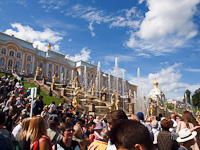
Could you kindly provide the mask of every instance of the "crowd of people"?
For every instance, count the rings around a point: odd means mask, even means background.
[[[200,128],[197,123],[191,112],[186,111],[182,114],[182,118],[178,117],[174,114],[171,114],[171,118],[166,118],[159,115],[146,121],[142,112],[138,112],[137,115],[127,116],[125,112],[121,109],[110,112],[103,117],[89,115],[85,110],[81,113],[77,112],[74,116],[72,103],[68,104],[63,100],[57,107],[53,101],[50,105],[44,104],[42,94],[33,103],[33,118],[30,117],[31,107],[30,88],[26,92],[20,81],[15,78],[13,79],[5,75],[0,79],[0,150],[79,150],[157,150],[199,150],[200,144],[199,138],[200,132]]]

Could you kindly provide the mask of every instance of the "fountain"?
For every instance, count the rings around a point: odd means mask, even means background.
[[[85,87],[85,91],[87,91],[87,69],[85,65],[84,68],[84,81]]]
[[[73,82],[74,72],[74,70],[72,70],[71,73],[71,82]]]
[[[117,95],[118,93],[118,59],[116,56],[115,61],[114,73],[114,77],[115,81],[114,84],[115,82],[115,88]]]
[[[97,97],[99,97],[100,99],[101,95],[100,97],[101,93],[101,66],[99,61],[98,63],[97,70],[97,74],[96,87]]]
[[[123,70],[123,74],[122,83],[122,93],[123,99],[122,97],[123,101],[123,111],[124,109],[124,105],[125,101],[124,103],[125,99],[124,100],[125,96],[124,98],[125,95],[124,94],[125,86],[124,88],[125,84],[124,81],[125,83],[125,70]]]
[[[111,88],[110,83],[111,85],[110,78],[110,73],[108,76],[108,92],[109,102],[111,102],[110,99],[110,92]]]

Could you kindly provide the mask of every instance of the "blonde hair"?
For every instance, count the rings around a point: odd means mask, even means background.
[[[24,137],[26,137],[29,126],[31,118],[25,118],[22,122],[22,126],[21,131],[18,138],[19,141],[23,140]]]
[[[44,119],[40,116],[36,116],[32,118],[30,122],[29,129],[28,127],[27,139],[30,138],[31,140],[31,148],[35,143],[35,142],[39,140],[40,137],[45,136],[47,135],[47,131]]]

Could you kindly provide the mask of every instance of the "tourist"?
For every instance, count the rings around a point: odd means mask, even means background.
[[[173,122],[173,130],[176,132],[177,127],[176,116],[173,112],[171,115],[171,119]]]
[[[88,122],[88,127],[89,129],[87,134],[89,137],[91,144],[93,142],[94,138],[94,133],[95,123],[94,122],[90,122],[89,124]]]
[[[27,118],[23,119],[22,123],[22,127],[18,138],[19,144],[22,150],[30,150],[30,138],[27,138],[27,134],[31,118]]]
[[[191,112],[187,111],[185,111],[184,113],[183,111],[182,117],[182,121],[181,121],[178,123],[176,132],[178,133],[180,130],[186,128],[191,129],[195,127],[196,126],[198,126],[198,124],[193,116]],[[195,144],[191,147],[193,150],[199,150],[200,146],[200,142],[199,137],[200,133],[198,128],[197,131],[197,136],[193,139],[195,140]]]
[[[89,122],[87,123],[94,122],[94,118],[93,115],[89,115]]]
[[[65,122],[61,128],[61,131],[63,135],[63,137],[60,141],[59,140],[57,144],[53,145],[53,150],[80,150],[80,147],[78,142],[73,140],[72,138],[73,138],[74,133],[73,124],[71,122],[67,122],[66,124]]]
[[[59,128],[58,129],[59,124],[59,120],[58,115],[54,114],[52,114],[48,119],[48,124],[49,128],[47,130],[47,135],[50,139],[52,143],[52,145],[54,145],[63,138],[63,135],[61,133],[60,134],[58,130]]]
[[[15,100],[17,100],[16,104],[19,109],[21,110],[25,108],[27,103],[29,103],[25,100],[24,99],[24,98],[22,94],[19,94],[19,97]]]
[[[82,116],[81,114],[81,119],[83,119],[83,120],[87,119],[86,111],[83,111]]]
[[[128,120],[128,119],[124,111],[120,109],[121,110],[115,110],[107,114],[105,120],[107,122],[108,130],[112,131],[112,129],[115,125],[124,120]],[[107,150],[116,150],[116,146],[111,143],[109,139],[108,144]]]
[[[41,116],[44,120],[46,125],[46,128],[48,128],[48,119],[50,115],[48,111],[48,105],[45,105],[42,112],[41,111]]]
[[[51,114],[56,114],[57,112],[56,105],[55,107],[55,102],[54,101],[47,107],[49,107],[49,111],[47,111]]]
[[[35,115],[40,115],[43,110],[44,105],[43,101],[43,97],[44,96],[40,95],[37,100],[34,101],[33,110],[34,115],[37,116]]]
[[[47,130],[45,124],[45,122],[43,118],[39,116],[35,116],[31,119],[27,135],[27,138],[30,138],[31,140],[30,148],[34,150],[38,149],[41,150],[50,150],[52,149],[52,145],[50,140],[47,136]]]
[[[176,143],[176,139],[173,139],[171,135],[171,131],[170,133],[169,128],[171,128],[173,125],[173,121],[172,123],[171,119],[163,119],[161,122],[162,131],[159,132],[157,140],[158,150],[170,150],[172,149],[177,150],[179,147],[177,141]]]
[[[100,134],[103,129],[103,123],[100,121],[96,123],[95,126],[94,131],[94,135],[93,133],[94,137],[93,137],[96,141],[96,139],[100,138]]]
[[[141,123],[145,126],[146,126],[149,131],[149,132],[151,136],[153,141],[153,134],[151,128],[148,124],[144,122],[144,114],[142,112],[138,112],[137,115],[140,120],[140,124]]]
[[[190,148],[193,144],[194,146],[195,141],[194,143],[194,138],[196,137],[197,133],[196,131],[191,132],[188,128],[184,128],[186,129],[182,129],[178,132],[179,136],[177,139],[177,142],[181,143],[180,144],[180,146],[178,150],[190,150]]]
[[[129,120],[125,119],[126,120],[121,120],[117,125],[113,126],[113,127],[110,134],[111,143],[115,145],[116,146],[118,150],[129,150],[133,149],[142,150],[153,150],[155,149],[152,142],[151,137],[148,130],[144,125],[137,121],[133,120]]]
[[[91,147],[98,146],[96,149],[97,150],[106,150],[107,149],[109,137],[108,134],[109,133],[107,128],[104,128],[100,133],[100,137],[96,139],[92,142],[88,148],[89,150]]]
[[[158,126],[158,121],[157,120],[153,120],[151,123],[152,133],[153,133],[153,137],[154,141],[153,139],[153,143],[157,148],[157,138],[159,133]]]

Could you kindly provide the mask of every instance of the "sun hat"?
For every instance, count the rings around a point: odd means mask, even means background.
[[[96,123],[94,130],[103,129],[103,123],[100,121]]]
[[[190,140],[194,138],[197,134],[197,132],[195,131],[192,132],[187,128],[183,129],[181,129],[178,133],[179,137],[176,139],[178,143],[179,142],[185,142]]]
[[[137,115],[139,118],[139,119],[144,120],[144,114],[142,112],[138,112]]]

